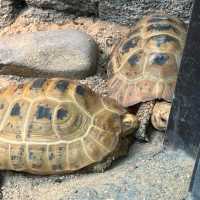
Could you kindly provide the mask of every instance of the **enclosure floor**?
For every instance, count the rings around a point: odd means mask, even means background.
[[[12,172],[2,172],[2,186],[3,200],[181,200],[185,197],[194,164],[193,160],[182,152],[162,152],[163,135],[158,132],[154,132],[154,138],[151,143],[145,144],[137,143],[133,144],[127,157],[119,161],[115,161],[112,168],[103,173],[98,174],[94,173],[88,174],[81,174],[61,176],[41,177]],[[0,36],[11,35],[16,33],[71,28],[87,32],[93,37],[99,46],[100,50],[97,75],[81,81],[82,83],[87,85],[96,92],[106,95],[107,91],[106,84],[106,62],[110,54],[113,44],[129,32],[129,28],[98,20],[94,21],[90,19],[80,18],[76,20],[70,20],[62,25],[57,25],[45,23],[32,23],[19,17],[14,24],[4,29],[0,30]],[[5,81],[5,85],[10,82]],[[4,83],[1,79],[1,85]]]
[[[3,174],[4,177],[2,189],[3,195],[3,200],[182,200],[186,195],[194,164],[194,160],[189,157],[182,152],[163,151],[162,146],[163,134],[154,131],[154,138],[152,142],[147,144],[136,143],[132,145],[129,155],[125,158],[115,162],[112,168],[105,172],[97,174],[96,173],[59,176],[41,177],[18,173],[12,172],[7,172]]]

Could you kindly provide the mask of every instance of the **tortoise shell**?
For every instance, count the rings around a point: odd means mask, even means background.
[[[108,67],[109,77],[108,85],[110,90],[110,96],[123,106],[127,107],[138,103],[156,99],[163,99],[167,101],[171,101],[176,82],[177,76],[186,35],[186,26],[182,21],[174,17],[160,14],[155,14],[157,15],[146,16],[136,24],[136,26],[127,37],[114,47]]]
[[[74,82],[64,79],[34,79],[22,84],[13,84],[5,88],[0,91],[0,169],[5,169],[19,171],[23,171],[35,174],[55,174],[75,171],[102,160],[107,156],[114,151],[119,142],[122,131],[122,116],[127,112],[111,100],[101,98],[88,89]]]

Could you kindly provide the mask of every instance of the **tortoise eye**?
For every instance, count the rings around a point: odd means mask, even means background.
[[[83,86],[79,85],[76,87],[76,93],[82,96],[84,96],[85,92],[85,88]]]

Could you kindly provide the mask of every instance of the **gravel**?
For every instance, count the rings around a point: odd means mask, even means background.
[[[176,16],[182,19],[187,21],[190,15],[193,1],[191,0],[122,0],[124,1],[116,0],[106,0],[102,1],[100,0],[99,3],[99,16],[101,19],[119,23],[122,24],[127,24],[131,25],[135,23],[135,21],[145,14],[149,13],[162,12],[168,13],[168,14]]]
[[[64,23],[67,19],[72,18],[77,18],[77,16],[87,16],[98,17],[103,20],[120,23],[120,24],[133,25],[137,19],[141,18],[143,15],[148,13],[163,12],[163,11],[171,15],[177,16],[187,21],[191,12],[192,4],[192,0],[130,0],[122,0],[124,1],[116,0],[0,0],[0,27],[2,27],[12,23],[15,19],[15,18],[19,13],[23,13],[26,18],[32,21],[38,21],[60,23]]]

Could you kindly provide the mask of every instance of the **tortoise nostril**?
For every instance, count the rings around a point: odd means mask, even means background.
[[[166,123],[167,120],[165,118],[161,117],[161,121],[164,123]]]

